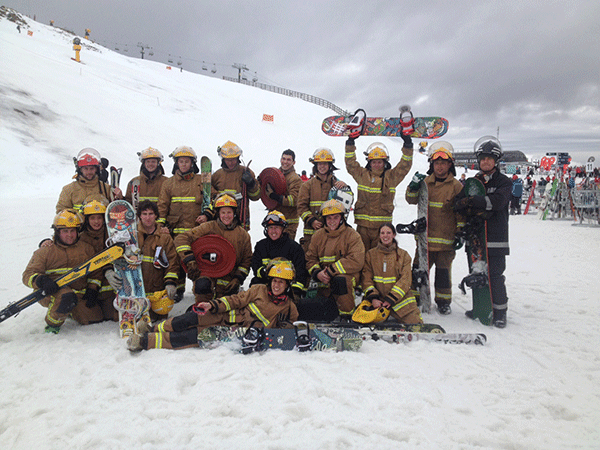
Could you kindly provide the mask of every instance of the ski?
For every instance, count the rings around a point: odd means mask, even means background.
[[[73,269],[62,276],[55,280],[59,287],[67,285],[74,281],[79,279],[96,270],[114,261],[124,254],[124,248],[123,244],[115,244],[102,251],[81,265]],[[10,304],[0,312],[0,322],[1,322],[12,316],[18,315],[21,311],[45,297],[46,295],[40,288],[22,299]]]
[[[418,259],[416,267],[413,267],[413,285],[419,292],[419,304],[422,312],[427,313],[431,312],[431,299],[430,280],[429,265],[428,242],[428,216],[429,198],[427,185],[424,180],[421,181],[418,193],[418,218],[425,219],[424,227],[421,227],[421,231],[416,234]]]
[[[535,195],[536,180],[534,180],[531,187],[531,191],[527,201],[525,209],[523,214],[526,215],[528,214],[530,206],[532,205],[533,199]]]
[[[211,203],[211,183],[212,163],[210,159],[205,156],[201,156],[201,171],[202,193],[203,198],[202,211],[203,212],[210,207]]]

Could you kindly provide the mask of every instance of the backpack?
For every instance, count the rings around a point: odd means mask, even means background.
[[[517,197],[521,197],[523,193],[523,183],[521,179],[518,179],[513,182],[512,191],[512,196]]]

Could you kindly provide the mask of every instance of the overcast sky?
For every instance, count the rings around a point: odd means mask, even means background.
[[[250,79],[256,71],[259,81],[322,97],[349,111],[361,107],[371,116],[394,116],[401,104],[411,104],[415,115],[440,115],[451,121],[447,139],[459,150],[470,150],[477,137],[498,132],[506,150],[519,150],[538,158],[548,151],[566,151],[583,163],[593,154],[600,163],[600,2],[590,0],[560,1],[403,1],[397,0],[293,1],[258,0],[248,1],[154,0],[102,1],[90,2],[66,0],[6,0],[5,4],[44,23],[51,21],[82,36],[89,27],[92,39],[107,47],[139,57],[138,41],[152,48],[154,55],[145,57],[166,63],[170,57],[185,69],[203,73],[202,62],[217,69],[216,76],[238,76],[232,63],[246,64]]]

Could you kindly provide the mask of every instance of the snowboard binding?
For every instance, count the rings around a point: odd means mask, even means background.
[[[488,277],[486,273],[482,272],[476,272],[478,273],[473,273],[464,277],[459,286],[460,289],[463,295],[466,295],[465,285],[470,288],[479,287],[483,287],[488,285]]]
[[[408,224],[400,224],[396,225],[396,232],[402,234],[415,234],[425,232],[427,229],[427,220],[425,217],[421,217]]]
[[[400,124],[402,128],[402,135],[409,135],[414,132],[414,123],[415,121],[409,105],[404,105],[399,107],[400,115]]]
[[[309,328],[307,322],[303,321],[297,321],[293,323],[296,337],[296,350],[300,352],[311,351],[311,344],[310,333]]]
[[[264,327],[260,326],[260,327],[255,326],[256,320],[247,329],[242,339],[242,346],[241,353],[245,354],[249,354],[253,352],[261,351],[262,346],[265,336]]]
[[[355,138],[363,134],[366,124],[366,112],[362,109],[357,109],[351,118],[349,123],[346,126],[346,130],[351,138]]]

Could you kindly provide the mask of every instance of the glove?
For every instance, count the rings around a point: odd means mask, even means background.
[[[165,286],[166,293],[168,298],[171,300],[175,300],[176,295],[177,291],[176,286],[173,284],[169,284]]]
[[[273,188],[272,188],[271,184],[267,183],[265,186],[265,192],[270,198],[271,194],[273,194],[275,193]]]
[[[41,274],[36,277],[35,282],[38,287],[43,290],[46,295],[52,295],[56,293],[60,288],[55,281],[51,279],[48,275]]]
[[[98,305],[98,298],[99,294],[97,290],[88,288],[85,292],[82,298],[85,302],[85,306],[88,308],[92,308],[97,305]]]
[[[239,279],[237,278],[233,278],[225,287],[224,291],[224,295],[229,295],[236,294],[239,290],[239,288],[241,283]]]
[[[276,201],[278,204],[282,204],[283,202],[283,195],[275,194],[277,193],[273,192],[269,194],[269,198]]]
[[[425,174],[421,174],[418,172],[416,172],[411,180],[411,181],[408,186],[411,191],[415,192],[419,190],[421,182],[426,176]]]
[[[457,233],[455,236],[455,239],[453,243],[453,248],[454,250],[458,250],[463,247],[465,240],[462,236]]]
[[[375,300],[376,299],[380,299],[380,298],[379,294],[373,292],[373,293],[368,294],[365,298],[366,300],[371,301]]]
[[[304,294],[304,290],[298,287],[293,287],[292,289],[294,296],[296,300],[303,298]]]
[[[249,170],[245,170],[243,173],[241,178],[242,182],[246,184],[248,188],[252,189],[255,185],[256,181]]]
[[[412,149],[413,148],[413,144],[412,139],[410,135],[407,135],[401,134],[401,137],[403,141],[403,147],[406,148]]]
[[[114,270],[110,269],[105,272],[105,276],[110,285],[113,289],[114,291],[118,291],[122,286],[122,279]]]
[[[195,259],[191,259],[193,260],[187,261],[185,262],[187,270],[187,275],[189,279],[193,281],[199,278],[201,274],[201,272]]]

